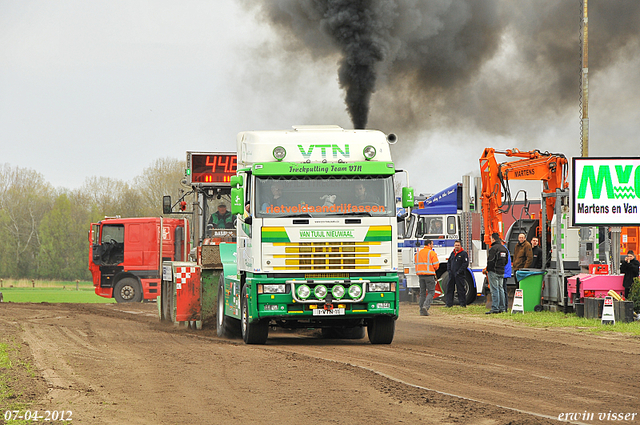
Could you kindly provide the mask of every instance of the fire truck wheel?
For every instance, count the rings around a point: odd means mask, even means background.
[[[114,296],[115,300],[119,303],[136,302],[141,302],[143,297],[142,289],[139,283],[136,279],[129,277],[121,279],[117,282],[114,288]]]
[[[369,339],[372,344],[390,344],[394,338],[395,326],[395,321],[393,317],[385,316],[378,316],[370,320],[367,327],[368,335]]]
[[[237,336],[239,333],[239,324],[237,320],[228,316],[225,316],[224,311],[225,296],[224,285],[224,275],[222,272],[219,277],[217,301],[216,324],[217,335],[220,337],[231,338]]]
[[[263,320],[256,322],[250,323],[249,318],[247,293],[246,286],[242,289],[241,302],[241,328],[243,340],[247,344],[264,344],[268,337],[268,333],[269,329],[267,320]]]

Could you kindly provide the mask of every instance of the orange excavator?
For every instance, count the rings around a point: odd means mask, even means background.
[[[543,193],[555,193],[557,189],[566,189],[568,185],[568,159],[562,154],[555,154],[536,150],[524,152],[514,148],[503,151],[497,151],[492,148],[486,148],[480,159],[480,165],[482,184],[482,212],[484,220],[484,241],[487,245],[491,245],[491,234],[497,231],[504,240],[504,234],[502,214],[510,210],[512,200],[509,185],[509,180],[518,180],[543,181]],[[542,229],[547,229],[554,213],[556,199],[552,197],[543,197],[547,223],[542,222],[544,216],[540,215],[540,222],[536,234],[541,237]],[[510,157],[522,158],[514,161],[498,163],[495,154],[500,154]]]

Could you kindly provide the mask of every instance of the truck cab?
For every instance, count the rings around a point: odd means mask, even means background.
[[[237,138],[238,176],[231,181],[232,212],[237,215],[237,245],[235,274],[226,271],[219,293],[218,328],[223,333],[238,319],[246,343],[265,343],[270,327],[321,329],[324,336],[339,335],[362,338],[366,328],[372,343],[388,343],[392,341],[399,307],[398,290],[397,224],[394,185],[395,168],[386,134],[371,130],[346,130],[336,126],[300,126],[288,131],[260,131],[240,133]],[[413,202],[412,193],[406,190],[406,198]]]
[[[129,218],[109,217],[97,223],[92,223],[89,235],[89,270],[91,271],[96,294],[108,298],[113,298],[118,302],[137,302],[154,299],[159,295],[159,286],[162,271],[161,267],[162,261],[184,259],[188,252],[188,242],[186,238],[189,230],[187,221],[182,219],[168,219],[152,217]]]
[[[463,203],[465,190],[462,183],[457,183],[421,201],[415,201],[415,205],[410,214],[406,216],[404,223],[405,232],[401,236],[398,245],[402,262],[403,277],[406,283],[406,289],[411,297],[417,296],[419,289],[419,280],[415,270],[415,256],[418,250],[424,246],[425,240],[429,239],[433,241],[433,248],[438,257],[440,264],[436,272],[437,285],[435,299],[445,293],[448,282],[447,261],[452,251],[456,240],[460,240],[464,250],[468,252],[471,263],[465,276],[466,300],[468,304],[472,303],[478,295],[482,295],[482,285],[484,278],[482,271],[486,262],[486,251],[482,249],[481,236],[480,231],[481,227],[480,212],[464,212]],[[454,296],[455,303],[458,296]]]

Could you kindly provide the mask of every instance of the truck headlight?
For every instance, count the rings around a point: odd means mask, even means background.
[[[286,155],[286,150],[281,146],[276,146],[278,147],[274,148],[273,153],[274,158],[279,161],[282,161]]]
[[[286,285],[284,284],[264,284],[263,287],[263,293],[268,294],[266,293],[277,294],[284,294],[286,291]]]
[[[349,287],[348,292],[350,297],[354,299],[358,299],[362,294],[362,289],[359,284],[358,286],[357,284],[354,284]]]
[[[340,285],[334,285],[332,289],[332,293],[333,297],[339,300],[339,299],[343,298],[345,294],[345,290],[344,286]]]
[[[376,154],[376,150],[374,146],[369,145],[365,147],[363,151],[363,154],[366,160],[370,160],[374,158]]]
[[[297,288],[297,294],[300,299],[306,300],[311,295],[311,291],[308,285],[302,285]]]
[[[372,292],[387,292],[391,291],[391,283],[389,282],[370,282],[369,285],[369,291]]]
[[[322,285],[319,285],[315,287],[314,291],[314,295],[319,299],[323,299],[325,298],[327,294],[327,290],[326,286]]]

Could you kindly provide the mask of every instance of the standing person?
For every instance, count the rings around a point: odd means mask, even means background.
[[[504,304],[503,302],[500,307],[501,312],[508,312],[508,300],[509,302],[508,293],[508,288],[507,284],[508,278],[512,278],[512,265],[511,256],[506,243],[506,242],[503,245],[507,251],[507,262],[505,266],[503,281]]]
[[[539,245],[539,241],[537,237],[533,237],[531,241],[532,251],[532,262],[531,267],[535,269],[543,269],[542,262],[542,250]]]
[[[448,277],[448,282],[446,287],[445,302],[447,307],[453,307],[453,299],[454,289],[457,288],[458,298],[460,307],[466,307],[466,298],[465,275],[469,262],[468,253],[462,249],[460,240],[456,240],[454,244],[454,249],[448,259],[447,265]]]
[[[526,240],[526,236],[524,233],[520,233],[518,237],[518,242],[515,247],[514,251],[513,264],[513,272],[516,277],[516,283],[517,281],[517,271],[526,268],[530,268],[533,258],[531,244]]]
[[[487,265],[485,270],[489,282],[492,299],[491,310],[485,314],[496,314],[501,312],[501,307],[504,303],[503,283],[505,267],[507,263],[508,251],[502,244],[501,238],[498,233],[493,233],[491,236],[492,245],[488,252]]]
[[[212,224],[214,228],[219,229],[233,229],[233,218],[231,214],[227,209],[225,203],[218,204],[217,211],[213,214],[212,214],[208,224]]]
[[[423,248],[417,252],[414,258],[415,263],[416,273],[419,277],[420,288],[419,311],[421,316],[429,316],[429,309],[434,296],[436,281],[436,271],[439,267],[439,263],[437,255],[433,249],[433,241],[427,238]]]
[[[630,250],[625,258],[621,263],[620,270],[624,275],[623,285],[625,290],[625,299],[627,299],[634,281],[634,278],[639,277],[639,273],[640,263],[636,258],[634,252]]]

